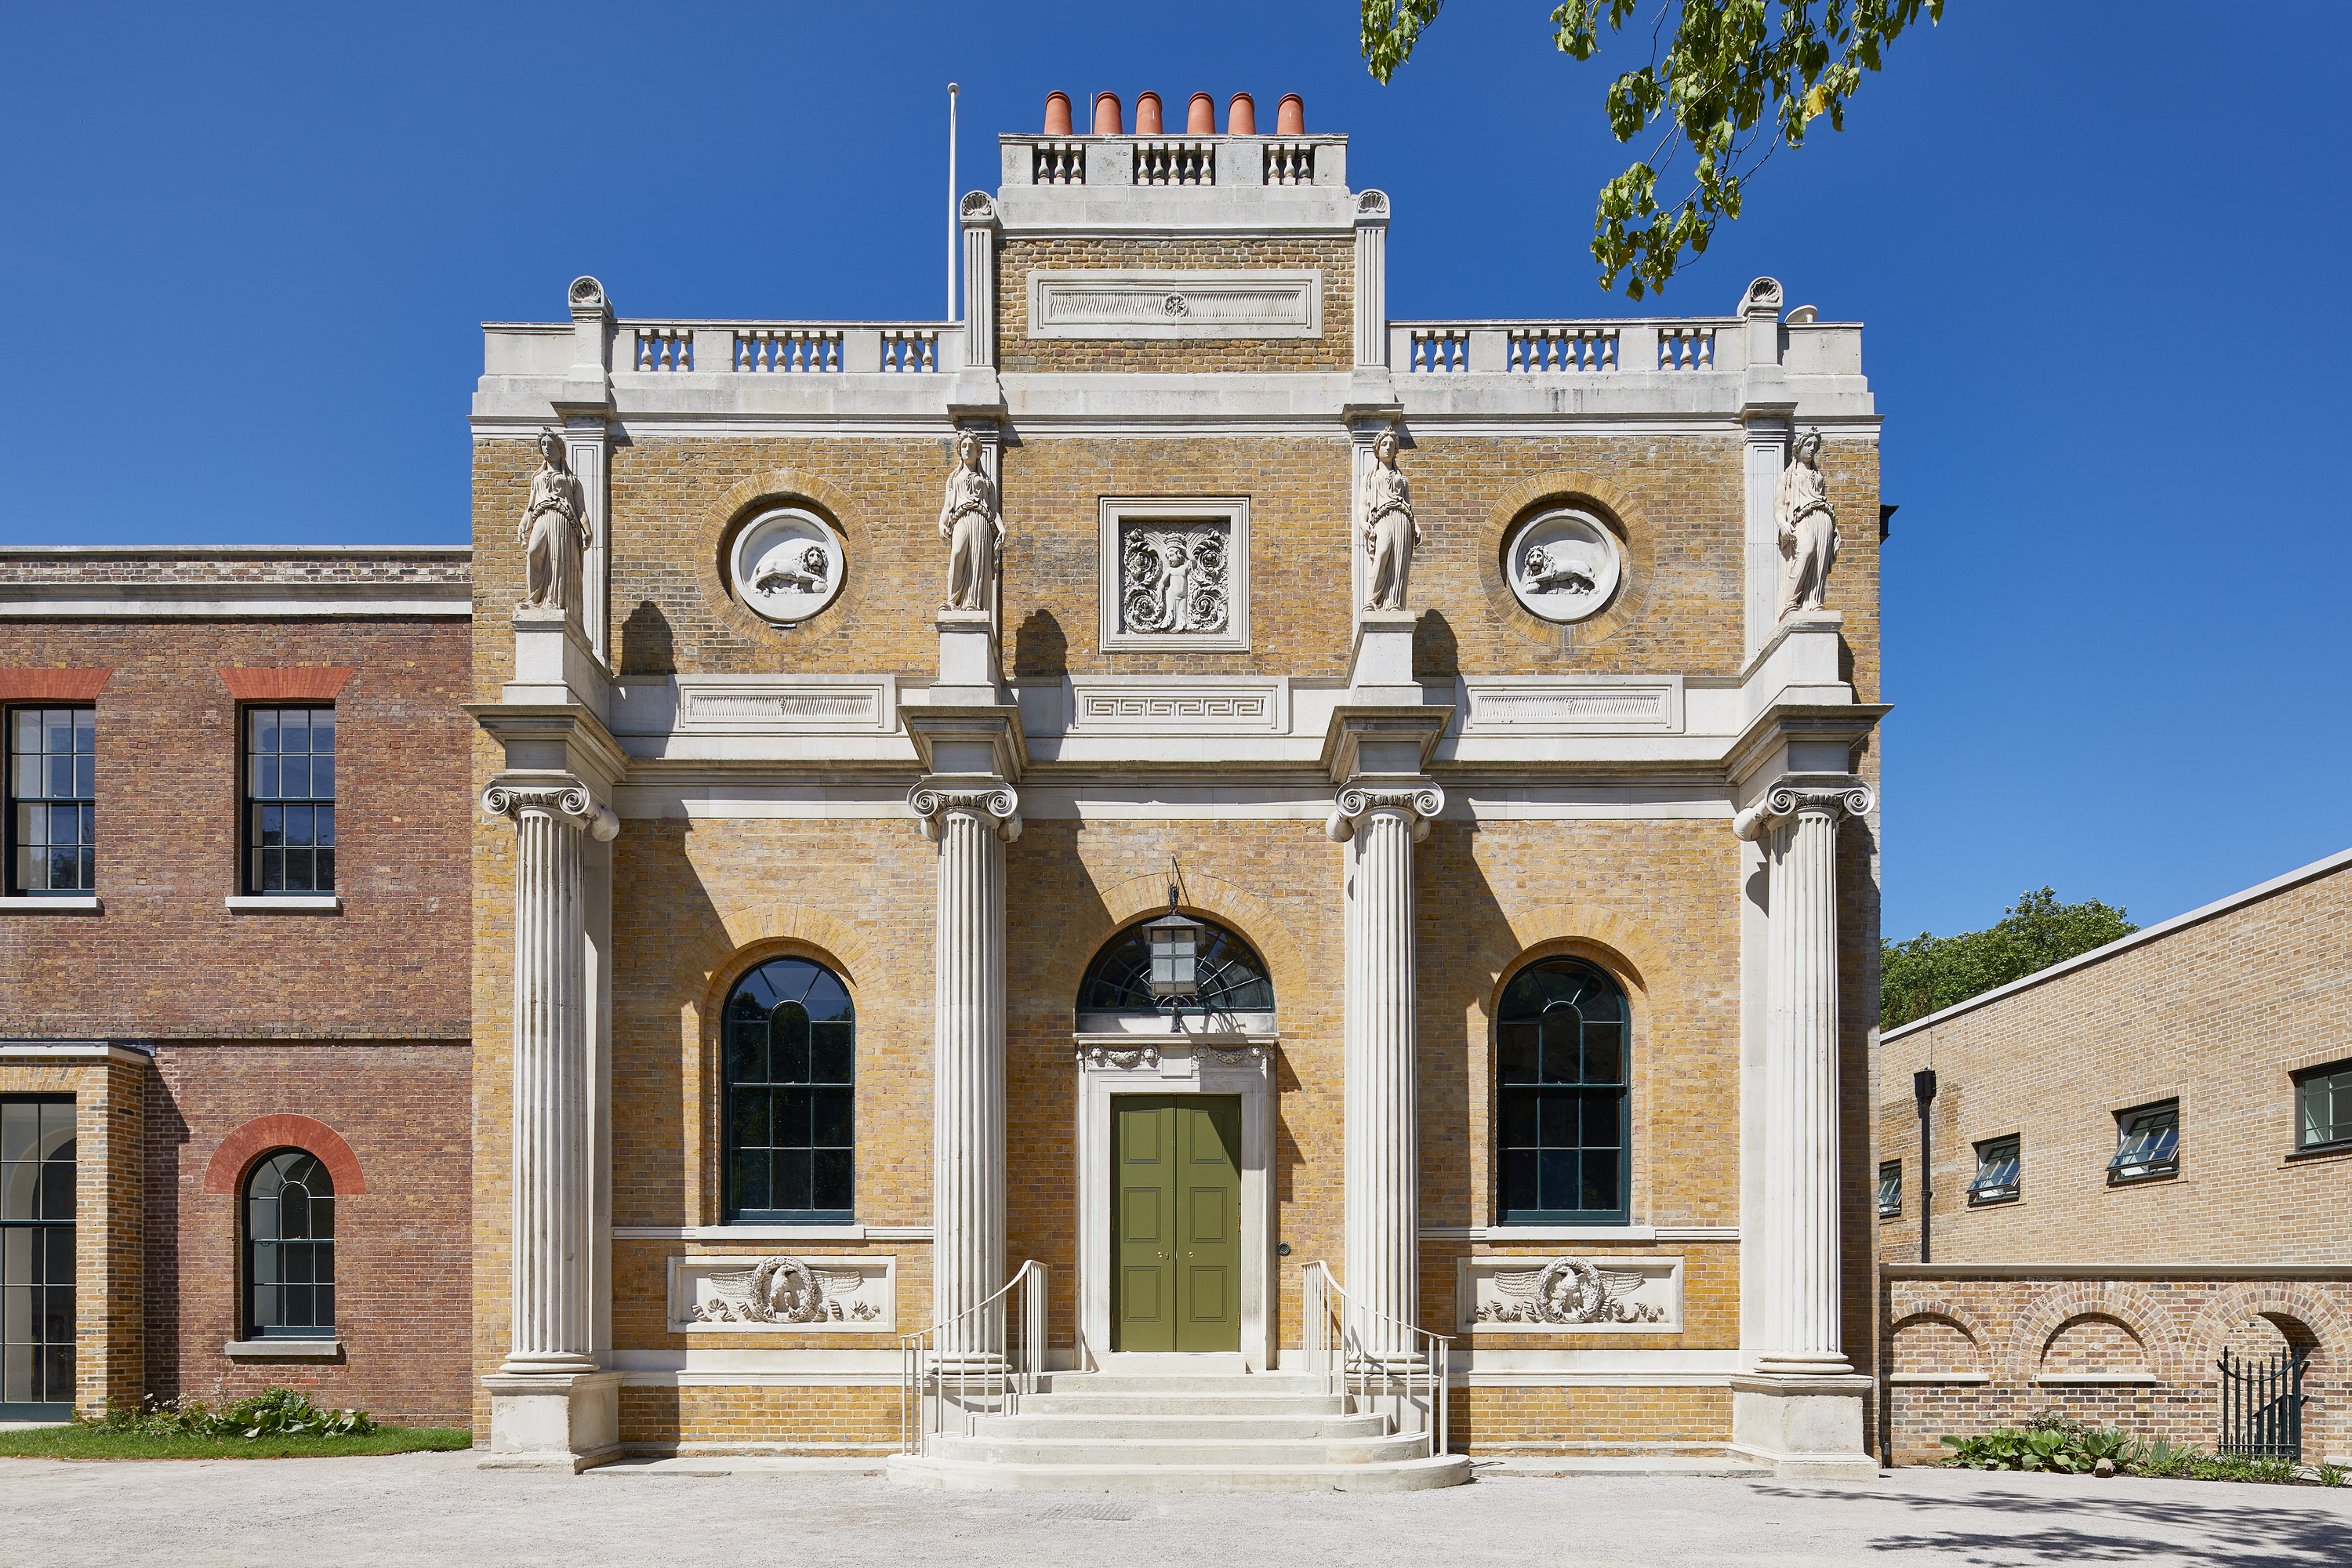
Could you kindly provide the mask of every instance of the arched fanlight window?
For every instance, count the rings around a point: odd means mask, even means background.
[[[853,1217],[855,1013],[846,987],[832,971],[808,958],[782,957],[760,964],[737,983],[723,1011],[724,1112],[728,1146],[725,1211],[730,1220],[748,1223],[847,1222]]]
[[[1192,939],[1194,992],[1182,1000],[1187,1015],[1271,1015],[1275,1009],[1274,993],[1264,963],[1241,938],[1214,921],[1193,918],[1199,934]],[[1162,1002],[1153,989],[1151,928],[1154,921],[1131,925],[1113,937],[1090,964],[1079,989],[1078,1013],[1161,1013]]]
[[[1627,1222],[1630,1166],[1627,1083],[1627,1009],[1623,993],[1610,976],[1583,959],[1559,957],[1538,961],[1519,971],[1504,990],[1496,1025],[1500,1217],[1503,1224],[1620,1224]]]
[[[254,1168],[246,1184],[246,1227],[247,1241],[247,1331],[250,1339],[334,1337],[333,1192],[331,1175],[318,1158],[301,1150],[286,1150],[268,1156]]]

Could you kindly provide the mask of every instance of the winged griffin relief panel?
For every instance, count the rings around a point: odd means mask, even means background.
[[[710,1329],[870,1332],[895,1328],[894,1260],[887,1257],[803,1258],[783,1254],[752,1258],[735,1256],[671,1258],[671,1325],[674,1330]]]
[[[1460,1259],[1459,1299],[1461,1327],[1474,1331],[1502,1330],[1523,1332],[1674,1331],[1681,1328],[1681,1259],[1675,1257],[1603,1257],[1590,1258],[1483,1258]]]

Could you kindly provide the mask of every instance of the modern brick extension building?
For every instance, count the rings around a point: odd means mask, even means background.
[[[1884,1035],[1879,1085],[1880,1235],[1888,1447],[1898,1462],[1939,1453],[1939,1436],[2015,1424],[2054,1403],[2085,1418],[2210,1449],[2221,1430],[2221,1352],[2259,1358],[2299,1348],[2307,1357],[2303,1446],[2307,1460],[2352,1456],[2352,1038],[2344,1023],[2352,1004],[2352,850],[2315,863]],[[1932,1179],[1922,1193],[1921,1118],[1914,1074],[1935,1075],[1926,1123]]]
[[[489,1463],[578,1468],[633,1447],[895,1453],[905,1479],[979,1486],[1122,1478],[1413,1487],[1464,1479],[1459,1452],[1708,1455],[1810,1476],[1870,1473],[1874,1382],[1870,1046],[1877,942],[1877,422],[1853,325],[1821,321],[1760,278],[1722,316],[1601,321],[1391,321],[1386,306],[1387,197],[1349,184],[1347,140],[1198,103],[1187,135],[1164,135],[1151,99],[1137,126],[1003,137],[1001,188],[964,197],[962,321],[633,320],[583,277],[556,324],[491,324],[475,404],[473,608],[469,676],[418,724],[379,809],[470,839],[471,933],[356,927],[386,905],[354,884],[324,920],[217,914],[223,931],[289,932],[205,968],[211,1037],[387,1027],[305,942],[343,936],[354,971],[420,979],[400,1027],[463,1047],[372,1047],[471,1075],[418,1117],[470,1131],[470,1251],[403,1321],[458,1357]],[[222,1049],[194,1184],[291,1181],[333,1146],[282,1121],[214,1156],[247,1116],[309,1116],[350,1147],[374,1202],[424,1202],[443,1243],[469,1151],[376,1146],[349,1067],[319,1066],[305,1094],[251,1090]],[[167,1036],[146,1003],[66,1027],[64,942],[94,959],[135,874],[107,803],[141,773],[108,714],[121,677],[97,691],[100,911],[0,925],[53,1035]],[[196,697],[212,664],[369,668],[324,634],[182,664],[191,736],[176,877],[234,874],[236,713],[280,695]],[[150,1308],[150,1338],[234,1302],[239,1240],[218,1226],[199,1259],[183,1226],[179,1306]],[[98,1147],[99,1095],[175,1081],[136,1052],[86,1047],[75,1111]],[[111,668],[78,621],[0,660],[44,702],[50,664]],[[107,1206],[83,1179],[83,1275],[134,1298]],[[129,1352],[84,1309],[81,1398]],[[901,1338],[928,1330],[915,1426],[903,1425]],[[339,1273],[336,1329],[358,1376],[360,1299]],[[277,987],[279,963],[331,995],[313,1019]],[[321,1065],[378,1058],[304,1045]]]
[[[8,744],[7,896],[0,899],[0,1416],[30,1419],[182,1394],[217,1400],[286,1383],[403,1420],[462,1418],[471,1405],[470,1368],[447,1326],[465,1309],[471,1262],[461,1223],[472,1182],[467,1005],[467,793],[451,767],[466,744],[470,591],[465,549],[134,550],[0,550],[0,686]],[[274,1157],[295,1150],[318,1163],[279,1216],[327,1235],[283,1237],[240,1210]],[[277,1279],[316,1279],[296,1301]]]

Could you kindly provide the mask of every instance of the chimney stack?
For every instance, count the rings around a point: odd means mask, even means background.
[[[1067,136],[1072,134],[1072,105],[1066,94],[1057,90],[1049,93],[1045,106],[1043,133],[1049,136]]]
[[[1162,101],[1156,91],[1146,90],[1139,94],[1136,109],[1135,132],[1138,136],[1159,136],[1164,133]]]
[[[1122,111],[1121,100],[1116,94],[1106,91],[1097,93],[1094,101],[1093,134],[1099,136],[1118,136],[1123,134]]]
[[[1304,121],[1303,100],[1297,93],[1289,93],[1283,96],[1278,102],[1276,134],[1279,136],[1297,136],[1304,134]]]
[[[1247,92],[1236,92],[1231,99],[1228,109],[1226,134],[1233,136],[1255,136],[1256,132],[1254,99]]]
[[[1215,132],[1213,99],[1207,92],[1195,92],[1191,98],[1188,107],[1186,134],[1197,136],[1213,136]]]

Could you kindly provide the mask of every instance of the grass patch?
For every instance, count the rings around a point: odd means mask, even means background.
[[[347,1457],[463,1449],[472,1446],[472,1434],[466,1428],[380,1426],[363,1436],[268,1435],[249,1439],[236,1436],[164,1435],[110,1429],[87,1422],[69,1426],[0,1432],[0,1457],[97,1460],[130,1460]]]

